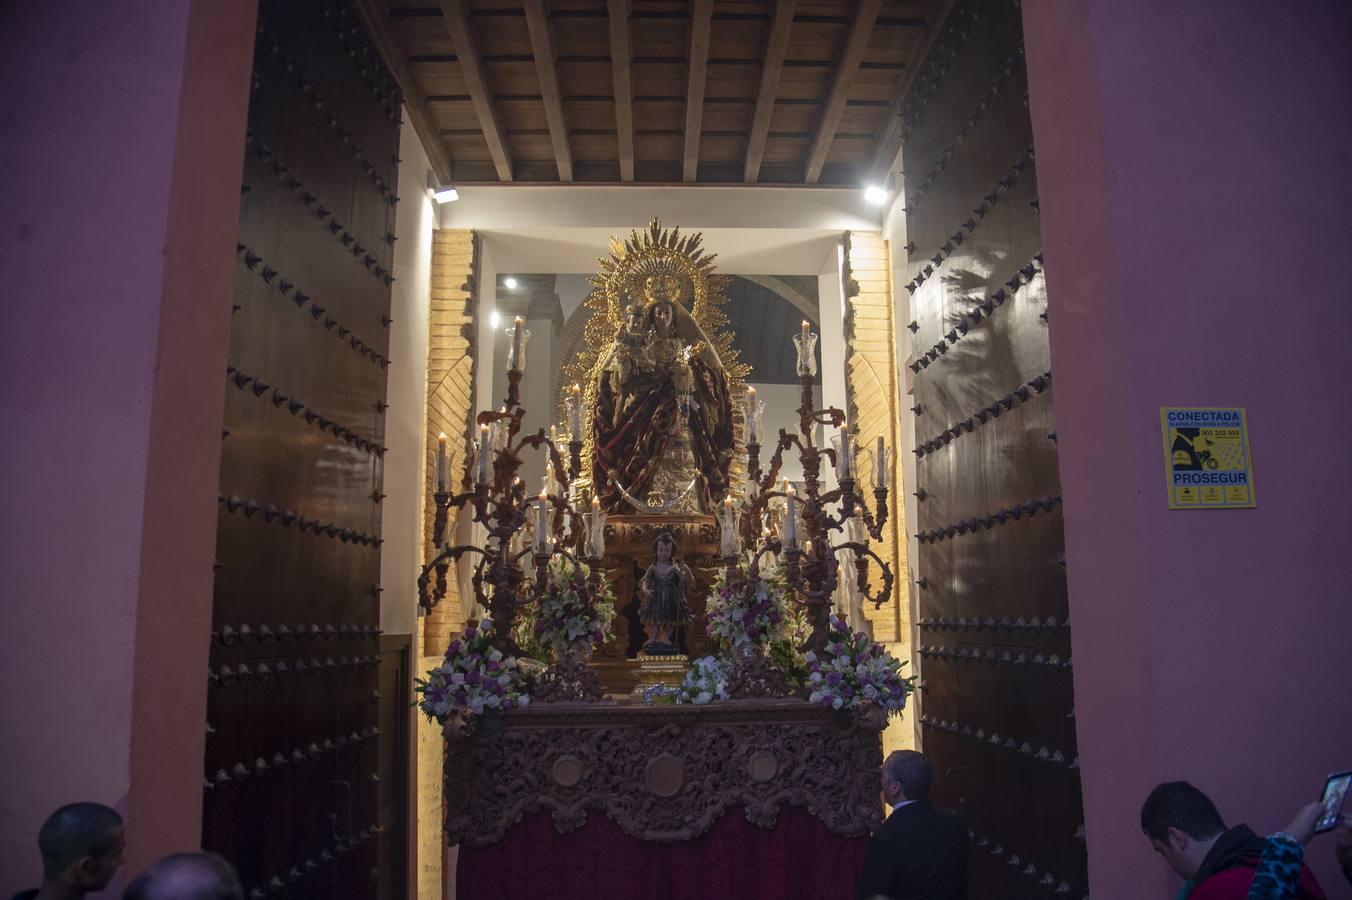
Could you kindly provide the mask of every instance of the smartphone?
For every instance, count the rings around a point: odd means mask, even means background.
[[[1327,777],[1321,800],[1323,811],[1318,819],[1314,830],[1316,834],[1331,830],[1337,826],[1341,817],[1342,806],[1352,784],[1352,770],[1331,774]]]

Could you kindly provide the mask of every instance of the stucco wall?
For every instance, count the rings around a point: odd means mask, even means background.
[[[127,875],[168,851],[194,848],[200,831],[206,673],[224,367],[254,16],[252,2],[170,3],[141,0],[96,5],[55,0],[0,7],[0,197],[4,197],[0,244],[10,348],[0,363],[0,395],[11,434],[0,453],[7,502],[1,568],[5,573],[0,627],[9,638],[0,671],[5,686],[0,748],[6,774],[0,794],[0,895],[37,884],[40,874],[35,832],[46,815],[66,801],[93,800],[116,806],[128,817]]]
[[[1300,804],[1315,799],[1325,773],[1347,767],[1352,738],[1352,697],[1345,673],[1349,627],[1346,504],[1352,493],[1346,338],[1352,315],[1342,293],[1346,264],[1338,247],[1352,195],[1349,177],[1352,8],[1342,3],[1064,1],[1024,5],[1050,306],[1050,325],[1065,513],[1077,715],[1091,879],[1095,900],[1167,895],[1165,868],[1138,831],[1139,804],[1155,782],[1185,777],[1211,794],[1226,817],[1267,833],[1283,826]],[[1186,404],[1247,406],[1258,504],[1256,510],[1171,512],[1167,509],[1158,408]],[[1344,890],[1327,837],[1311,847],[1310,861],[1332,895]]]

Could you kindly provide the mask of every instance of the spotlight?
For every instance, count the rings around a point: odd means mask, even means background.
[[[501,323],[501,318],[499,313],[497,310],[493,310],[490,315],[490,324],[495,329],[499,327]]]
[[[514,277],[508,275],[504,280],[504,286],[510,290],[514,290],[518,288],[519,284],[518,280]]]
[[[885,189],[876,185],[870,185],[865,190],[865,199],[870,205],[881,206],[887,202],[889,195]]]
[[[430,196],[439,204],[444,204],[458,199],[458,193],[455,187],[450,185],[442,185],[430,169],[427,174],[427,189]]]

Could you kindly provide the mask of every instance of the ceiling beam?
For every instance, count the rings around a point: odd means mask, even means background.
[[[796,0],[777,0],[765,51],[756,103],[744,166],[744,181],[751,184],[757,181],[774,109],[774,102],[778,92],[779,83],[787,50]]]
[[[573,166],[557,73],[557,54],[545,0],[524,0],[524,10],[537,72],[540,81],[542,98],[560,181],[568,182],[573,180]]]
[[[810,184],[817,183],[845,108],[849,88],[858,70],[879,10],[881,0],[858,0],[842,57],[838,62],[827,102],[808,158],[804,181]]]
[[[940,0],[926,26],[927,30],[905,70],[898,89],[891,102],[876,145],[876,150],[870,169],[873,183],[879,183],[887,176],[887,169],[900,151],[902,125],[900,118],[903,104],[918,78],[926,59],[937,40],[957,0]]]
[[[499,179],[502,183],[513,181],[511,162],[484,74],[482,64],[468,20],[468,0],[438,0],[463,76]]]
[[[453,181],[453,164],[447,148],[441,138],[435,117],[431,112],[419,82],[409,66],[401,43],[389,24],[384,5],[378,0],[357,0],[356,7],[367,32],[399,86],[410,121],[427,155],[436,177],[445,186]]]
[[[683,181],[694,182],[697,178],[704,97],[706,84],[713,0],[693,0],[690,39],[688,57],[688,76],[684,138],[683,167]]]
[[[631,61],[632,55],[629,26],[630,0],[607,0],[614,91],[615,115],[618,143],[618,154],[621,182],[631,182],[635,180],[635,166]]]

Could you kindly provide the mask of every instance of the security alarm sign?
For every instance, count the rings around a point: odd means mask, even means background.
[[[1160,409],[1170,509],[1206,509],[1251,508],[1256,505],[1245,409],[1241,408],[1197,407],[1171,407]]]

